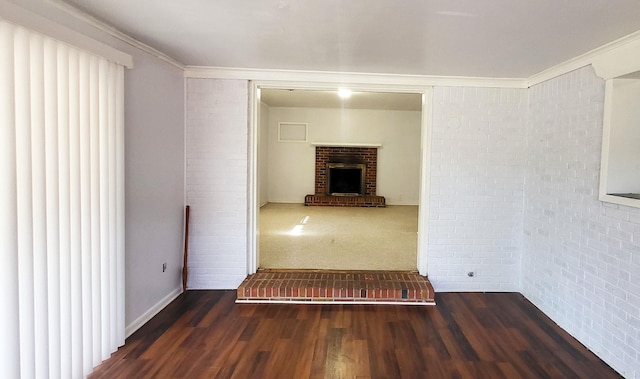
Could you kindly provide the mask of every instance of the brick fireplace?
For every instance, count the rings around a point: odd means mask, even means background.
[[[377,185],[377,155],[378,149],[374,147],[344,146],[323,146],[317,145],[315,155],[315,194],[306,195],[305,200],[305,205],[310,206],[341,206],[364,207],[385,207],[385,197],[376,195]],[[329,164],[363,165],[364,183],[363,193],[358,195],[342,195],[338,196],[330,194],[328,185],[329,173]]]

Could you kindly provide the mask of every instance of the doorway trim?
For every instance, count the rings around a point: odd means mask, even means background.
[[[375,92],[391,92],[420,94],[422,98],[420,164],[420,178],[417,253],[417,267],[420,274],[424,276],[428,275],[428,234],[430,179],[431,144],[433,96],[433,88],[429,86],[410,86],[406,84],[364,84],[340,82],[306,82],[277,80],[249,81],[248,170],[247,261],[247,274],[253,274],[258,270],[259,254],[258,244],[259,240],[259,228],[258,173],[259,113],[260,101],[260,88],[277,89],[322,90],[334,90],[345,87],[354,91]]]

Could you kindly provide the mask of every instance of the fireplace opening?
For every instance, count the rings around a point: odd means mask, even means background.
[[[327,166],[327,194],[334,196],[361,196],[365,195],[365,176],[366,164],[360,164],[334,163],[328,163]]]

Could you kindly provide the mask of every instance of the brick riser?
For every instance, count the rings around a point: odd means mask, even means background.
[[[434,304],[434,291],[428,279],[415,272],[357,271],[351,272],[327,271],[306,271],[264,270],[247,277],[237,290],[237,302],[261,302],[358,303],[377,304],[384,303],[426,305]]]
[[[307,206],[323,206],[346,207],[386,207],[384,196],[341,196],[319,195],[306,195],[304,204]]]

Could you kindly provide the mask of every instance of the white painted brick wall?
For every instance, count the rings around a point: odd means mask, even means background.
[[[428,228],[429,238],[428,275],[437,291],[519,291],[522,226],[522,213],[527,103],[527,89],[438,87],[434,89],[430,209],[430,218]],[[474,277],[466,276],[469,271],[476,272]]]
[[[521,291],[550,317],[625,376],[640,379],[640,209],[600,203],[597,196],[602,126],[603,82],[594,75],[591,68],[585,68],[527,89],[435,88],[434,99],[429,236],[429,275],[437,291]],[[247,261],[247,82],[231,80],[189,79],[187,85],[187,197],[192,209],[190,244],[190,288],[235,288],[245,276]],[[477,272],[474,278],[466,277],[468,270]]]
[[[525,188],[522,293],[562,327],[627,378],[640,378],[640,209],[598,202],[598,195],[604,89],[604,82],[595,75],[590,66],[534,86],[530,90],[530,114],[527,140],[528,150]]]
[[[187,202],[190,206],[189,267],[188,289],[235,289],[247,275],[247,218],[248,194],[247,190],[248,154],[248,82],[240,80],[198,79],[187,79],[187,99],[186,184]]]

